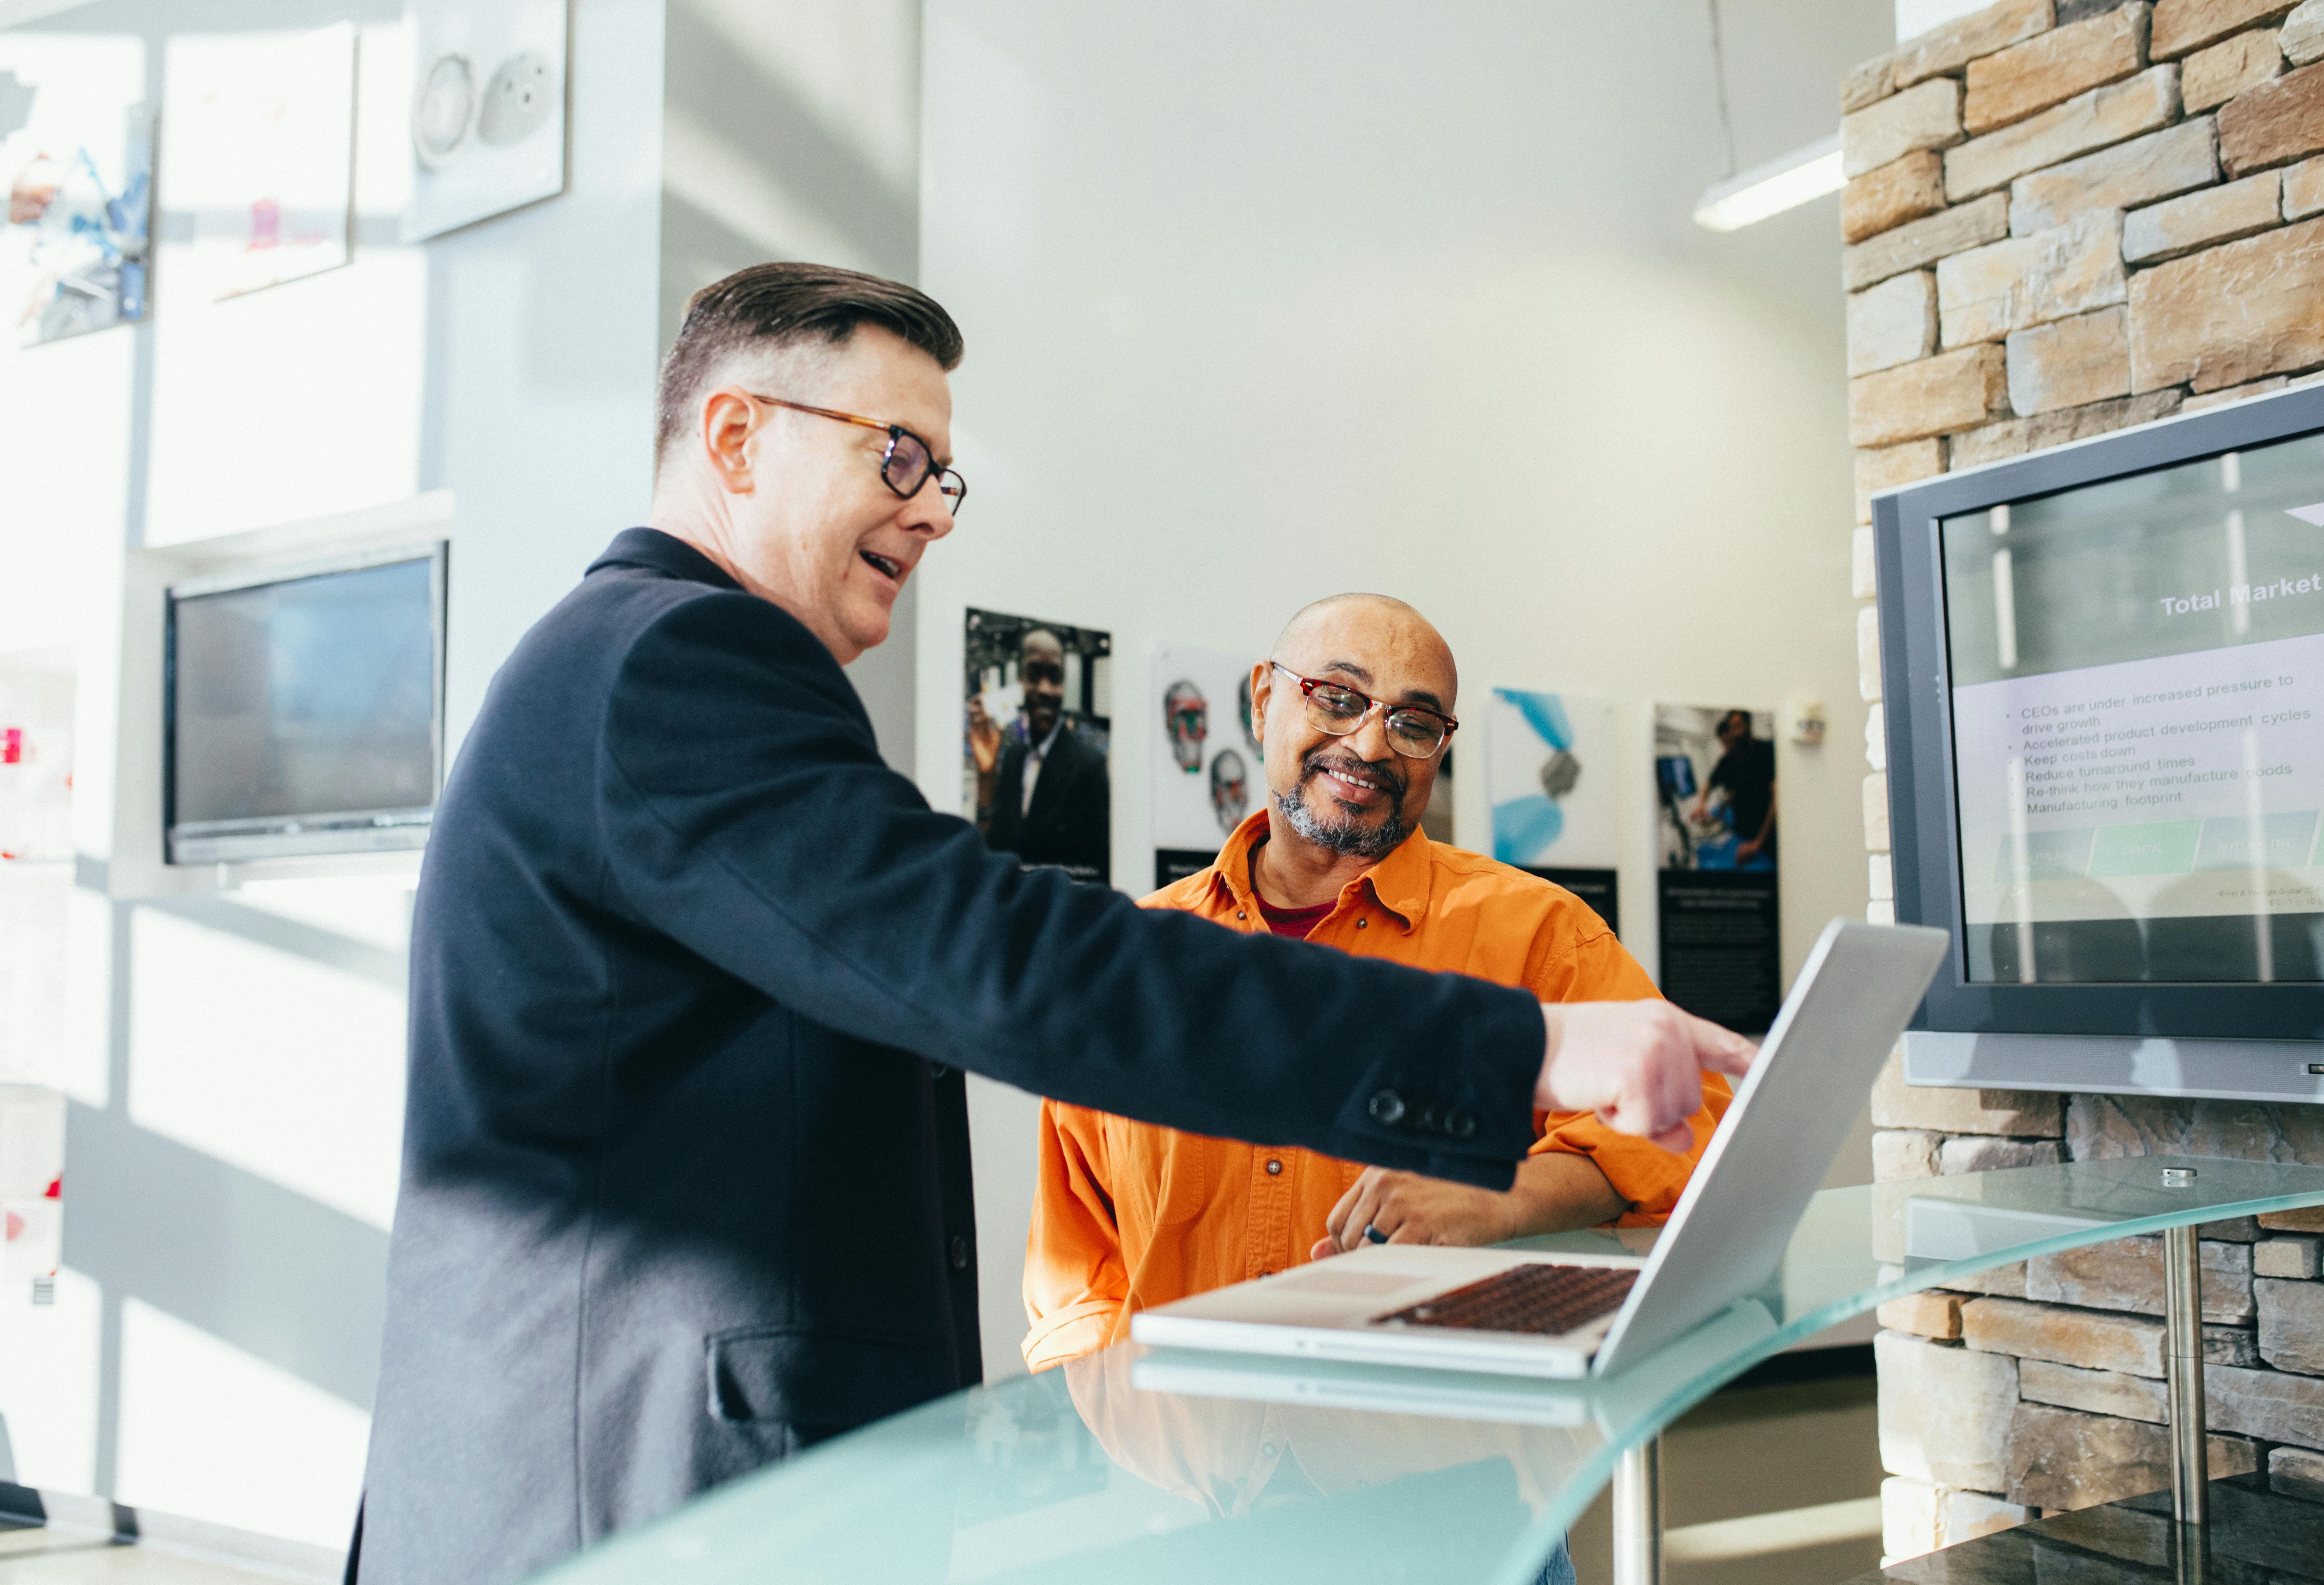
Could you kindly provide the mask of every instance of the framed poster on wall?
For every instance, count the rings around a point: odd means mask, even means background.
[[[409,0],[405,19],[412,47],[413,97],[410,114],[413,192],[400,231],[405,242],[422,240],[561,192],[565,187],[567,0]]]
[[[1618,935],[1620,929],[1617,866],[1613,706],[1604,700],[1562,693],[1494,688],[1488,707],[1486,740],[1493,857],[1557,883],[1586,901]]]
[[[303,32],[181,35],[170,40],[162,126],[166,147],[161,167],[163,209],[192,217],[194,244],[187,263],[206,298],[222,301],[337,267],[348,263],[353,185],[356,33],[351,23]]]
[[[1110,880],[1111,634],[1100,631],[971,608],[964,617],[964,809],[995,851],[1013,852],[1028,866],[1055,866],[1084,880]]]
[[[143,95],[143,51],[134,39],[69,37],[0,33],[0,183],[7,191],[5,223],[0,225],[0,312],[21,345],[31,346],[135,321],[146,315],[153,118]]]
[[[1225,839],[1264,796],[1264,769],[1252,709],[1251,672],[1258,657],[1185,645],[1160,644],[1148,677],[1156,705],[1154,739],[1149,747],[1155,885],[1157,889],[1209,867]]]
[[[1660,982],[1665,997],[1687,1010],[1747,1035],[1767,1030],[1782,1000],[1778,898],[1777,786],[1773,712],[1745,707],[1659,705],[1655,708],[1653,755]]]

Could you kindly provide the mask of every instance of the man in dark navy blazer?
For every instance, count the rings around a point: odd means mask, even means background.
[[[1628,1132],[1683,1138],[1704,1065],[1740,1072],[1750,1046],[1661,1002],[1542,1007],[1524,992],[1233,932],[999,855],[884,764],[843,665],[886,638],[893,601],[923,554],[954,526],[947,378],[962,343],[945,311],[915,290],[836,270],[770,264],[698,294],[662,372],[653,528],[625,530],[503,666],[443,790],[414,914],[406,1141],[364,1519],[349,1571],[373,1585],[498,1585],[813,1442],[979,1379],[964,1068],[1043,1094],[1201,1132],[1280,1140],[1388,1166],[1504,1188],[1530,1143],[1532,1110],[1595,1110]]]

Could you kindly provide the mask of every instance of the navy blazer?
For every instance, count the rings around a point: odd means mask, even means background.
[[[487,1585],[520,1578],[617,1528],[663,1514],[713,1484],[979,1378],[963,1068],[1047,1095],[1208,1134],[1255,1138],[1501,1188],[1527,1148],[1543,1027],[1529,995],[1217,926],[999,855],[881,761],[868,717],[836,660],[805,627],[671,536],[630,530],[525,637],[499,673],[442,792],[412,925],[407,1129],[358,1570],[376,1585]]]
[[[1014,852],[1027,864],[1055,864],[1069,870],[1079,879],[1103,880],[1110,879],[1110,783],[1106,756],[1081,741],[1071,721],[1063,722],[1039,772],[1028,807],[1023,779],[1031,757],[1028,743],[1012,734],[1000,756],[986,841],[993,850]]]

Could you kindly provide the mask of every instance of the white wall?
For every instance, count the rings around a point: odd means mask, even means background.
[[[1150,651],[1162,640],[1254,650],[1304,601],[1343,588],[1381,588],[1416,603],[1453,644],[1471,710],[1491,685],[1562,687],[1611,697],[1625,737],[1622,902],[1628,939],[1652,963],[1647,709],[1655,699],[1773,705],[1793,693],[1821,696],[1832,714],[1825,749],[1781,748],[1786,971],[1830,916],[1864,911],[1853,605],[1844,593],[1851,515],[1835,199],[1725,237],[1690,226],[1692,200],[1726,170],[1703,7],[1677,0],[1617,5],[1510,0],[1421,9],[1387,0],[1091,7],[1081,0],[931,0],[927,25],[923,283],[960,318],[970,351],[956,383],[955,447],[974,490],[961,528],[919,573],[920,781],[940,799],[957,788],[962,609],[977,604],[1110,629],[1115,637],[1114,874],[1131,888],[1152,871],[1146,828]],[[1738,159],[1746,166],[1830,131],[1839,73],[1887,44],[1887,9],[1875,0],[1730,4],[1724,7]],[[1021,1240],[1031,1179],[1031,1101],[987,1084],[974,1093],[986,1369],[1019,1369]],[[1473,845],[1487,827],[1481,776],[1459,778],[1458,832]]]
[[[1946,23],[1986,8],[1995,0],[1894,0],[1895,41],[1901,42],[1913,39]]]
[[[668,0],[661,217],[660,346],[672,343],[692,293],[742,266],[772,260],[816,261],[912,282],[918,276],[919,0]],[[908,586],[896,609],[890,640],[848,667],[891,764],[909,772],[915,733],[915,589]]]
[[[69,1093],[64,1265],[53,1309],[0,1294],[0,1416],[14,1479],[331,1548],[344,1544],[353,1515],[373,1387],[401,1126],[408,891],[395,884],[297,882],[160,905],[105,898],[119,572],[123,550],[393,501],[441,486],[456,494],[447,691],[455,743],[514,638],[574,583],[595,551],[648,507],[659,278],[662,0],[575,0],[568,190],[561,197],[415,248],[397,244],[408,82],[396,0],[97,0],[30,25],[127,55],[161,103],[173,37],[357,21],[363,34],[355,253],[349,266],[226,303],[207,302],[173,267],[191,236],[190,217],[171,208],[165,122],[153,315],[147,325],[31,350],[0,346],[0,558],[12,573],[5,651],[68,646],[78,660],[70,1033],[51,1074]]]

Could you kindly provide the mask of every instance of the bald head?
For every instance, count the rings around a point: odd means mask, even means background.
[[[1279,634],[1272,652],[1276,659],[1307,676],[1320,676],[1337,666],[1357,687],[1396,703],[1420,703],[1451,714],[1456,707],[1457,668],[1448,644],[1430,622],[1412,605],[1393,596],[1367,593],[1345,593],[1316,600],[1295,613]],[[1382,692],[1375,686],[1384,674],[1383,665],[1414,686],[1408,696]]]

